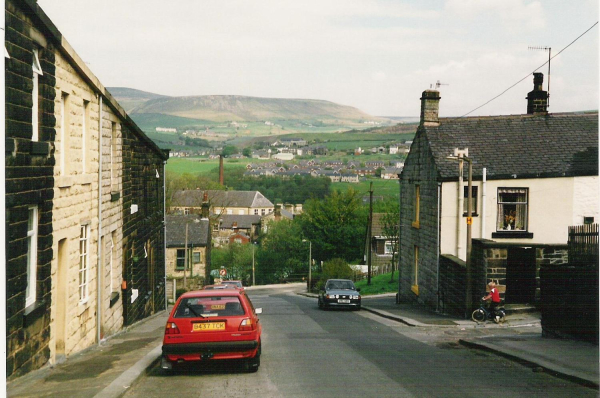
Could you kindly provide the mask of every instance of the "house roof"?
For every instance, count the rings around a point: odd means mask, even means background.
[[[473,178],[482,178],[482,168],[487,168],[487,179],[536,178],[598,175],[598,112],[549,114],[544,116],[521,115],[460,118],[440,118],[440,126],[419,126],[419,132],[423,134],[428,142],[441,180],[456,180],[458,176],[457,161],[446,158],[453,154],[455,148],[463,149],[468,147],[468,156],[473,160]]]
[[[172,206],[189,207],[200,207],[202,203],[205,191],[208,195],[208,200],[211,206],[220,207],[238,207],[251,208],[274,207],[273,203],[258,191],[230,191],[210,190],[206,191],[200,190],[184,190],[175,192],[172,199]]]
[[[251,229],[254,224],[260,224],[262,216],[258,215],[230,215],[224,214],[219,217],[219,220],[221,220],[220,225],[221,228],[229,229],[233,228],[233,224],[237,222],[237,228],[244,229]]]
[[[184,247],[186,239],[186,223],[188,226],[188,235],[187,240],[189,246],[207,246],[209,227],[209,221],[206,219],[202,219],[197,215],[166,215],[166,243],[167,247]]]

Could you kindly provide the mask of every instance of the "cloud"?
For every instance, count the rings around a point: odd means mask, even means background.
[[[538,1],[512,0],[446,0],[445,9],[456,17],[468,20],[495,18],[499,18],[507,28],[526,28],[532,30],[543,28],[547,25],[543,5]]]

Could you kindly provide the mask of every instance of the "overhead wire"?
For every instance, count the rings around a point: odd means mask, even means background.
[[[553,56],[547,61],[545,62],[530,73],[509,87],[499,94],[494,97],[483,104],[459,117],[464,117],[483,107],[501,96],[516,86],[524,80],[528,78],[532,74],[549,63],[553,59],[559,55],[586,34],[593,28],[598,24],[598,21],[589,28],[570,43]]]

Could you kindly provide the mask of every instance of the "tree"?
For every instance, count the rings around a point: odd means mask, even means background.
[[[335,191],[322,200],[310,199],[304,205],[303,213],[295,219],[300,225],[304,236],[313,242],[313,257],[319,261],[324,261],[334,258],[340,258],[350,261],[361,259],[367,216],[367,209],[362,206],[361,199],[358,191],[350,189],[345,192]]]
[[[247,284],[251,281],[252,275],[252,245],[248,244],[244,245],[239,243],[232,243],[226,246],[212,249],[211,254],[211,268],[214,270],[219,270],[224,267],[227,271],[227,279],[232,279],[241,280]]]
[[[302,236],[300,226],[292,220],[283,219],[277,222],[270,222],[268,225],[268,231],[261,239],[261,247],[255,255],[257,261],[255,266],[257,283],[276,283],[281,279],[300,274],[308,275],[308,247],[306,243],[302,242]]]
[[[231,155],[239,153],[239,151],[237,147],[232,145],[225,145],[222,151],[222,155],[225,157],[227,157]]]
[[[242,152],[243,156],[250,158],[252,156],[252,152],[251,148],[247,147],[245,148],[244,148]]]

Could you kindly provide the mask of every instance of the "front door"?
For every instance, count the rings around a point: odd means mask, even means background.
[[[524,304],[528,303],[533,304],[535,299],[536,286],[536,252],[534,248],[508,248],[506,276],[506,287],[505,300],[507,304]]]

